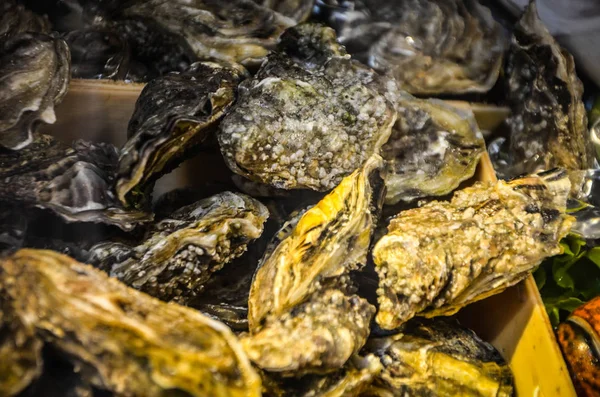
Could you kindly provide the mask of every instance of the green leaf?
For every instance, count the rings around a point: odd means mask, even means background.
[[[534,273],[534,279],[535,279],[538,290],[542,290],[544,286],[546,283],[547,278],[547,274],[545,269],[544,266],[540,266]]]
[[[546,306],[546,310],[548,314],[551,323],[553,327],[557,327],[560,322],[559,308],[551,306],[550,307]]]
[[[595,247],[586,252],[586,257],[591,261],[597,266],[600,268],[600,247]]]
[[[579,255],[581,251],[581,248],[585,246],[586,244],[585,240],[575,236],[571,235],[568,239],[571,251],[575,256]]]

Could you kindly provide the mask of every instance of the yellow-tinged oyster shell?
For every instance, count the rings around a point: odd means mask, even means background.
[[[34,329],[37,338],[55,349],[81,368],[80,376],[95,387],[121,395],[156,397],[175,394],[183,396],[260,396],[261,381],[253,369],[235,337],[227,327],[193,310],[173,304],[167,304],[128,287],[98,270],[52,251],[24,249],[0,262],[0,294],[24,326]]]
[[[499,292],[523,279],[545,258],[562,252],[559,242],[568,232],[575,219],[565,214],[566,200],[571,184],[565,171],[557,170],[529,176],[509,182],[481,183],[457,192],[450,202],[432,202],[420,208],[403,211],[391,221],[387,233],[374,247],[373,256],[380,281],[378,292],[379,310],[376,319],[383,329],[393,329],[417,314],[429,316],[454,313],[467,304]]]
[[[364,166],[342,180],[338,186],[314,206],[301,215],[292,231],[288,235],[283,237],[272,253],[267,253],[255,275],[250,292],[249,303],[249,330],[258,330],[267,316],[280,316],[304,301],[319,288],[323,280],[340,276],[361,267],[366,261],[366,257],[383,189],[378,173],[384,162],[379,155],[373,155]]]

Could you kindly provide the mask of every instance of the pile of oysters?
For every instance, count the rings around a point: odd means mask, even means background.
[[[559,47],[540,22],[533,1],[511,34],[477,0],[316,0],[127,0],[70,0],[0,4],[0,396],[447,396],[511,396],[514,392],[513,374],[499,352],[450,316],[468,304],[496,294],[526,278],[543,259],[563,252],[559,244],[576,220],[565,212],[572,189],[571,172],[596,166],[581,98],[582,85],[575,75],[572,57]],[[120,148],[105,142],[63,142],[38,130],[41,124],[56,121],[54,109],[66,95],[71,77],[123,79],[146,82],[128,126],[126,143]],[[502,68],[512,114],[507,123],[511,135],[489,146],[501,180],[466,186],[486,150],[486,143],[471,111],[457,109],[430,95],[485,94],[496,85]],[[231,172],[230,178],[153,197],[155,182],[187,159],[216,152]],[[198,169],[198,175],[209,181],[212,169]]]

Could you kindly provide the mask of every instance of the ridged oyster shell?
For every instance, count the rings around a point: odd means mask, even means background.
[[[24,328],[33,330],[36,339],[51,347],[78,368],[78,377],[98,389],[120,395],[159,397],[177,392],[180,396],[260,396],[261,383],[235,337],[227,327],[192,310],[177,305],[167,304],[127,287],[90,266],[81,264],[66,256],[50,251],[26,249],[0,261],[0,297]]]
[[[304,24],[287,30],[283,35],[277,51],[269,55],[255,76],[240,85],[240,98],[221,124],[218,135],[222,153],[229,167],[235,172],[252,180],[285,189],[302,188],[324,191],[334,188],[342,179],[359,167],[387,141],[397,115],[390,97],[396,87],[392,80],[378,75],[372,70],[348,57],[343,47],[336,43],[334,30],[314,24]]]
[[[62,99],[66,93],[70,79],[70,53],[67,45],[63,40],[40,33],[21,33],[0,41],[0,146],[14,150],[19,150],[32,142],[32,134],[39,121],[53,125],[56,119],[54,108]]]
[[[172,73],[152,81],[146,85],[136,103],[136,107],[128,126],[128,140],[121,150],[116,183],[116,192],[123,205],[138,207],[147,205],[154,181],[180,164],[195,149],[208,138],[218,122],[235,100],[237,84],[244,75],[245,71],[232,65],[208,62],[194,64],[184,73]]]
[[[274,10],[281,14],[293,19],[298,22],[303,22],[307,20],[311,14],[314,3],[314,0],[254,0],[256,3]]]
[[[468,304],[499,292],[523,279],[545,258],[561,253],[560,241],[569,231],[574,219],[565,213],[567,196],[570,189],[570,182],[565,172],[560,170],[526,177],[508,182],[478,183],[473,186],[456,192],[450,202],[432,202],[419,208],[403,211],[391,220],[387,234],[378,241],[373,250],[373,256],[380,282],[378,292],[379,309],[376,320],[383,329],[394,329],[415,315],[435,316],[451,314]]]
[[[49,34],[51,30],[50,22],[47,17],[43,17],[34,13],[12,0],[4,0],[0,6],[0,36],[5,40],[21,33],[31,32]]]
[[[422,100],[406,97],[400,100],[397,105],[398,117],[388,141],[382,148],[382,155],[388,165],[386,180],[386,204],[395,204],[401,200],[408,201],[424,197],[446,195],[458,187],[461,182],[473,176],[481,155],[485,152],[485,142],[471,111],[455,109],[438,100]]]

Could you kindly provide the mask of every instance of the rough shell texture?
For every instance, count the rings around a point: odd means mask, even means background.
[[[472,112],[455,109],[437,100],[417,100],[413,98],[405,98],[397,104],[398,117],[388,141],[382,148],[382,155],[388,164],[388,172],[386,178],[386,204],[394,204],[400,201],[410,201],[418,198],[445,195],[456,189],[461,182],[473,176],[479,160],[485,149],[485,142],[477,126]]]
[[[32,32],[48,34],[51,30],[50,22],[47,17],[40,16],[26,9],[12,0],[3,0],[2,4],[0,4],[0,36],[5,40],[18,34],[28,32]]]
[[[277,51],[267,58],[254,78],[242,83],[239,100],[221,124],[218,136],[222,152],[228,165],[233,171],[250,179],[284,189],[305,188],[321,191],[331,190],[345,177],[359,167],[387,141],[396,117],[394,106],[386,97],[396,87],[393,81],[378,75],[370,69],[346,56],[344,48],[337,44],[332,29],[313,24],[305,24],[286,30]]]
[[[371,352],[380,358],[383,370],[376,380],[374,386],[364,395],[373,397],[414,396],[465,396],[476,397],[483,396],[508,397],[513,395],[513,376],[506,362],[493,347],[476,336],[473,332],[462,327],[456,321],[414,319],[404,325],[400,333],[388,337],[371,339],[364,350]]]
[[[159,177],[177,166],[210,135],[216,124],[234,102],[238,83],[245,73],[243,68],[237,69],[230,65],[206,62],[193,64],[186,72],[170,74],[152,81],[146,85],[136,103],[136,107],[128,126],[128,140],[121,151],[116,184],[116,191],[122,203],[129,206],[138,206],[146,204],[154,181]]]
[[[21,149],[31,143],[33,131],[39,121],[52,124],[56,121],[54,106],[60,102],[66,93],[70,79],[70,53],[67,45],[63,40],[39,33],[22,33],[0,42],[0,146],[15,150]]]
[[[152,215],[143,212],[123,210],[111,190],[113,176],[118,154],[116,148],[108,144],[94,144],[78,140],[70,146],[64,144],[47,135],[34,134],[33,143],[19,151],[0,151],[0,190],[3,200],[50,210],[69,222],[91,222],[115,225],[124,230],[131,230],[141,223],[151,221]]]
[[[212,274],[237,257],[244,253],[249,242],[258,238],[263,231],[263,226],[269,214],[267,208],[259,202],[249,197],[229,192],[225,192],[181,208],[151,227],[142,243],[135,247],[129,247],[122,244],[104,243],[94,249],[96,256],[102,258],[100,266],[128,285],[166,301],[174,300],[179,303],[185,304],[199,293]]]
[[[569,231],[573,218],[565,214],[566,198],[570,188],[570,181],[562,170],[494,184],[478,183],[472,187],[456,192],[451,202],[432,202],[419,208],[403,211],[391,221],[387,234],[378,241],[373,250],[373,255],[380,281],[378,292],[379,308],[376,320],[383,329],[393,329],[417,314],[430,316],[453,313],[467,304],[499,292],[525,278],[544,258],[562,253],[559,242]]]
[[[557,332],[558,340],[570,371],[578,396],[585,397],[596,396],[600,394],[600,353],[598,349],[600,342],[600,297],[597,297],[572,312],[568,319],[559,325]]]
[[[363,167],[344,179],[337,187],[314,206],[299,216],[282,229],[273,245],[272,250],[268,249],[262,262],[254,277],[249,297],[249,325],[251,331],[258,330],[267,316],[279,317],[307,299],[311,295],[329,278],[338,279],[343,275],[359,268],[365,263],[371,237],[381,203],[383,192],[383,182],[378,174],[383,162],[380,156],[375,155],[367,161]]]
[[[293,19],[298,22],[303,22],[307,20],[311,14],[312,9],[314,4],[314,0],[254,0],[256,3],[274,10],[281,14]]]
[[[58,351],[68,360],[80,368],[79,376],[97,388],[121,395],[161,397],[175,393],[182,396],[260,396],[260,379],[250,365],[235,337],[227,327],[192,310],[176,305],[167,304],[129,288],[93,268],[51,251],[35,250],[22,250],[0,262],[0,294],[24,326],[33,329],[37,338]]]
[[[595,162],[594,151],[587,129],[587,115],[582,100],[583,86],[576,74],[573,57],[559,46],[538,17],[535,2],[532,2],[515,28],[514,36],[509,50],[506,69],[508,98],[512,113],[508,121],[511,132],[507,149],[507,158],[503,161],[496,156],[492,157],[501,176],[507,177],[557,167],[575,170],[593,168]]]
[[[126,17],[142,17],[154,21],[170,32],[183,36],[200,60],[217,59],[248,64],[260,62],[274,45],[284,29],[294,25],[295,21],[269,9],[261,6],[250,0],[230,0],[225,2],[212,0],[179,0],[166,2],[162,0],[152,0],[136,4],[123,11]]]
[[[472,92],[485,92],[492,88],[498,77],[505,47],[505,36],[500,26],[493,18],[489,10],[474,0],[355,0],[342,2],[336,7],[321,6],[327,10],[329,23],[336,28],[341,43],[345,45],[353,56],[379,71],[389,71],[395,78],[402,89],[415,94],[452,94]]]
[[[316,292],[308,301],[297,306],[291,311],[277,317],[269,317],[261,329],[241,340],[244,350],[253,363],[266,371],[291,373],[297,375],[307,372],[313,373],[328,372],[342,367],[351,356],[356,353],[365,343],[369,334],[371,321],[376,309],[365,300],[356,295],[348,296],[338,290],[330,289]]]

